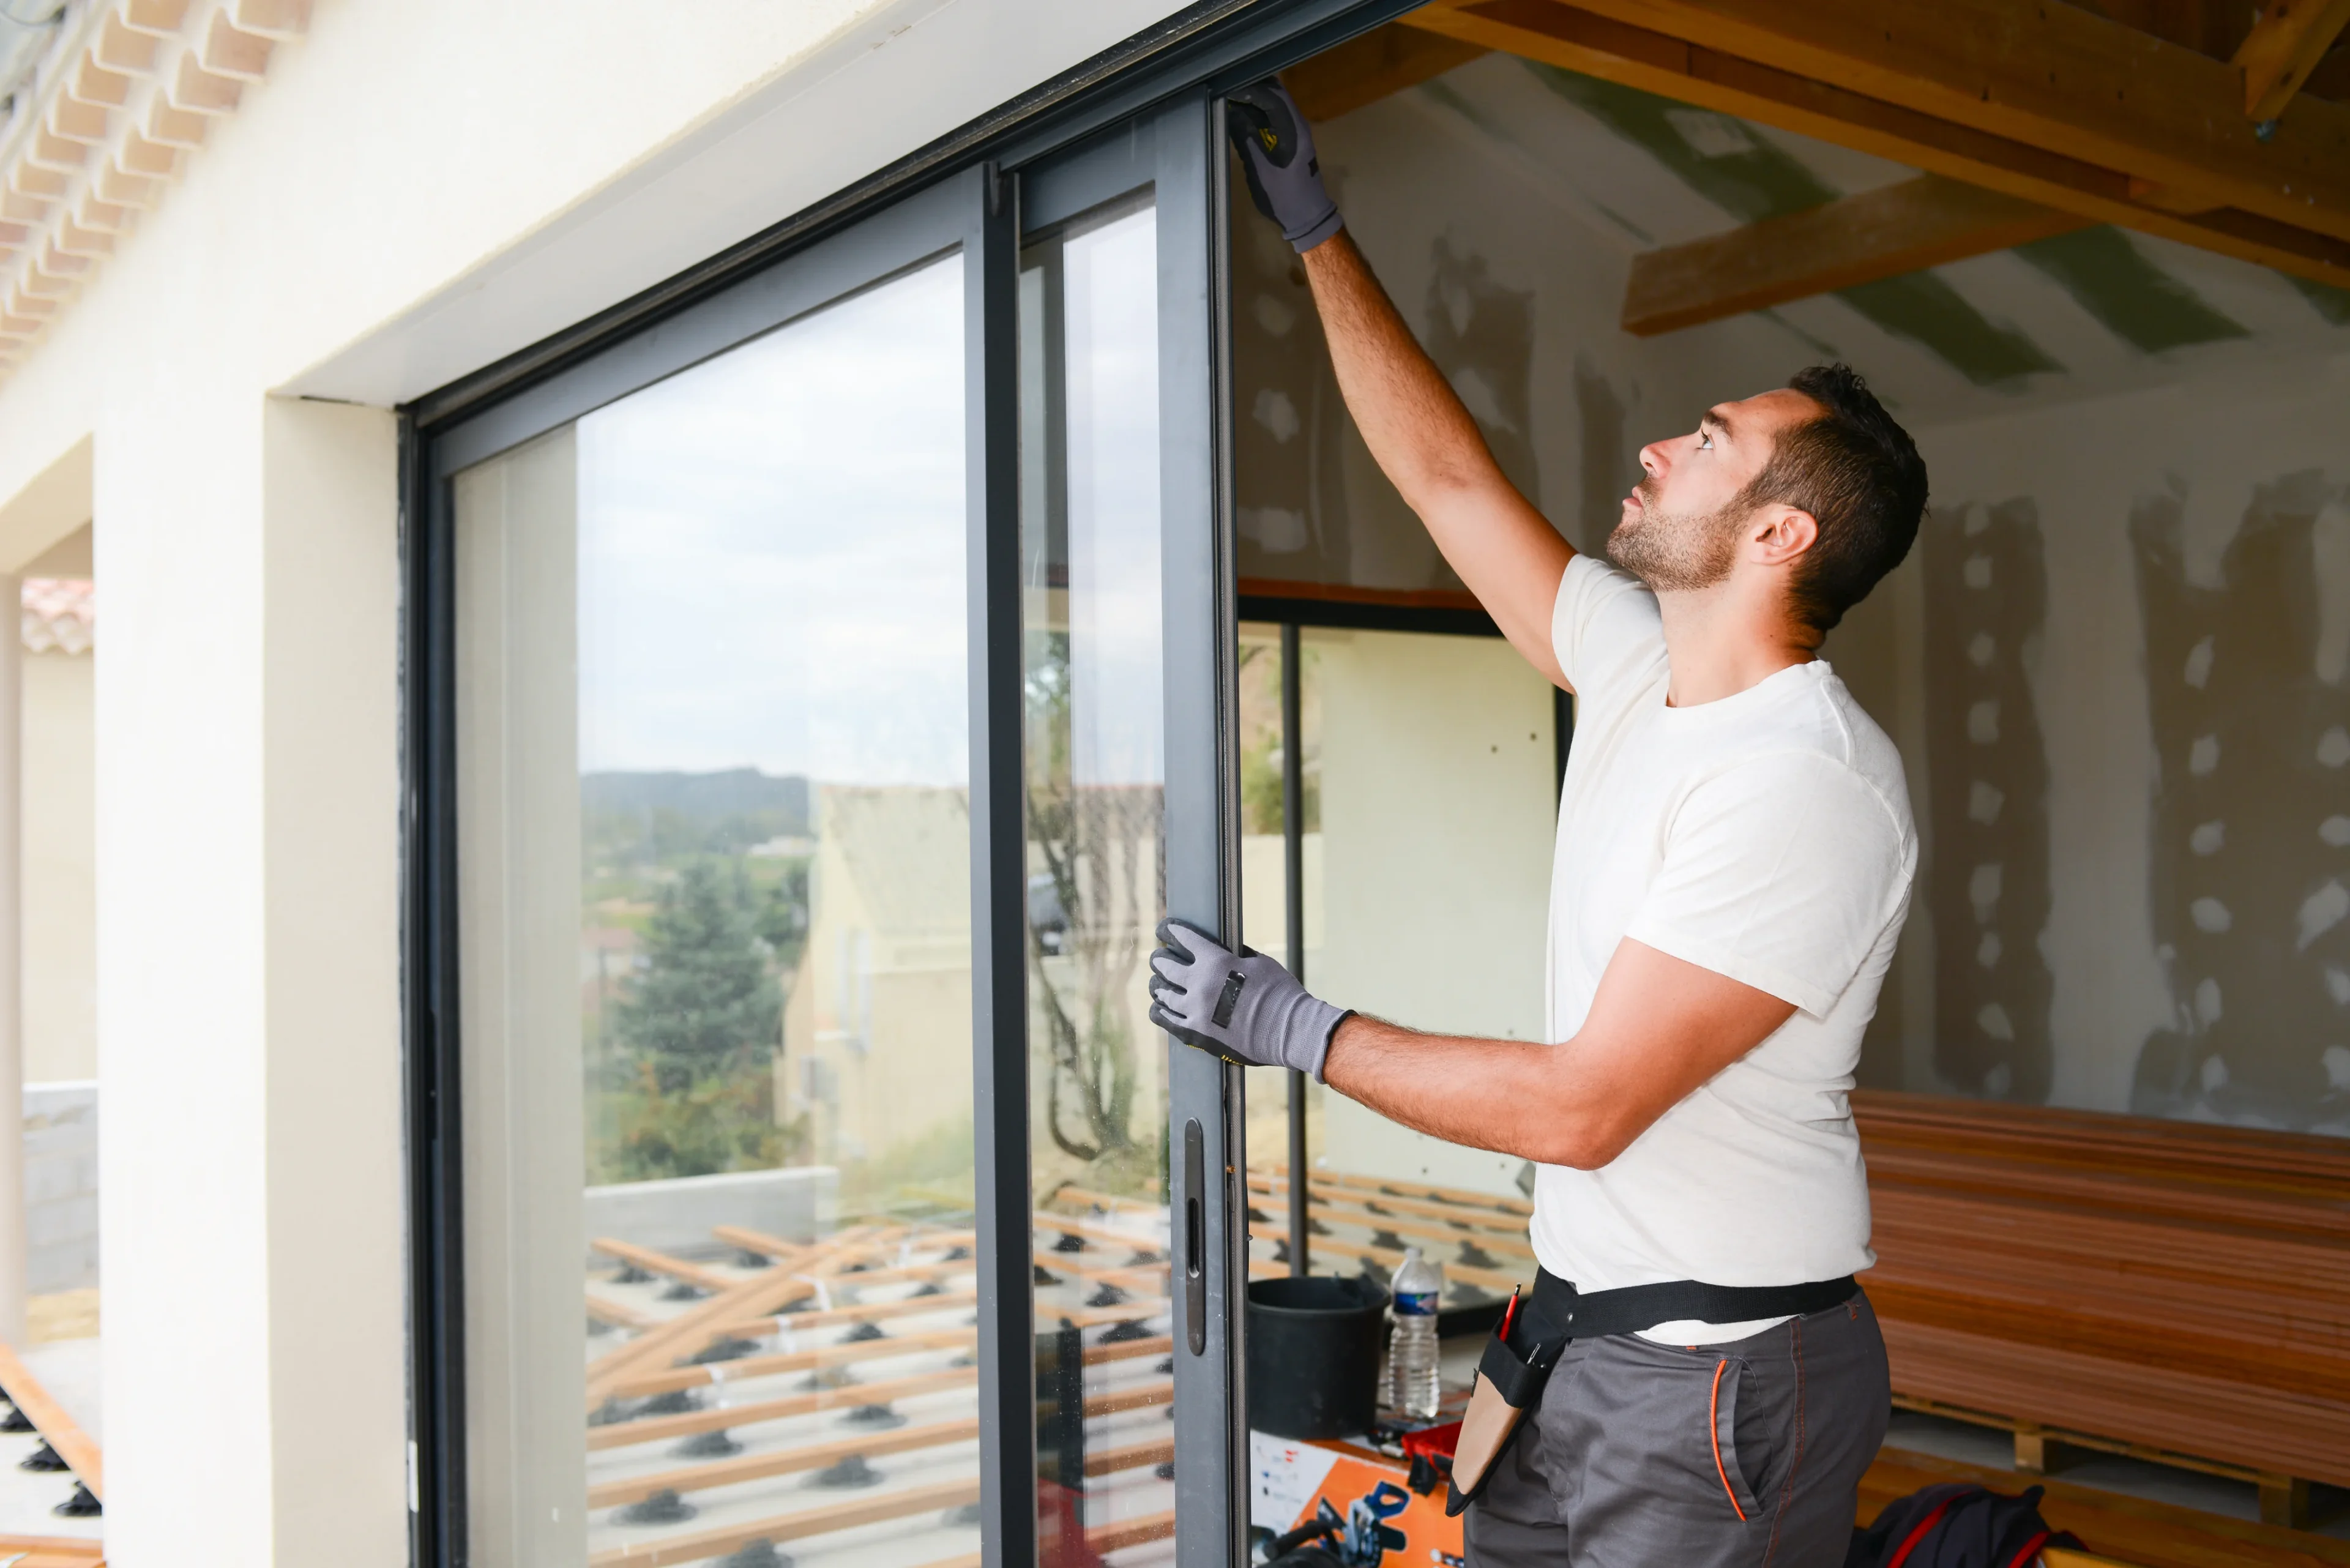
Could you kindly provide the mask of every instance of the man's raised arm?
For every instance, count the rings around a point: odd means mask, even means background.
[[[1446,559],[1521,653],[1553,683],[1565,685],[1552,642],[1552,618],[1561,578],[1574,550],[1503,473],[1471,414],[1419,343],[1347,234],[1320,179],[1309,127],[1286,93],[1269,81],[1233,94],[1228,117],[1256,203],[1301,253],[1346,403],[1377,462],[1429,530]]]

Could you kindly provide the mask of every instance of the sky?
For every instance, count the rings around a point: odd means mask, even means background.
[[[578,425],[581,771],[757,769],[833,783],[955,784],[968,783],[962,265],[951,255],[792,323],[585,417]]]

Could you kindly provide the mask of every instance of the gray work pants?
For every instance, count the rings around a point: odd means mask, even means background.
[[[1877,1321],[1863,1293],[1847,1302],[1735,1342],[1690,1348],[1658,1345],[1630,1334],[1572,1342],[1465,1519],[1468,1568],[1841,1568],[1855,1522],[1857,1484],[1877,1451],[1890,1416],[1887,1364]]]

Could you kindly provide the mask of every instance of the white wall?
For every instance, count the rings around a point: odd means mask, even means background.
[[[26,650],[22,664],[22,839],[24,1076],[28,1084],[95,1078],[97,1072],[96,1000],[94,653]]]
[[[280,47],[258,85],[0,389],[0,552],[27,556],[95,514],[109,647],[95,696],[98,1050],[109,1128],[102,1155],[109,1560],[126,1564],[391,1563],[406,1560],[398,932],[398,504],[392,404],[509,353],[816,201],[1157,20],[1169,0],[824,0],[795,5],[728,0],[667,8],[612,0],[322,0],[307,37]],[[276,396],[289,390],[378,405],[357,409]]]
[[[1321,702],[1321,885],[1309,884],[1308,910],[1320,903],[1326,937],[1307,978],[1320,993],[1409,1027],[1480,1036],[1541,1040],[1544,1027],[1544,947],[1557,782],[1551,688],[1499,639],[1309,630]],[[1398,1127],[1340,1095],[1323,1097],[1330,1168],[1513,1194],[1521,1159],[1461,1147]]]

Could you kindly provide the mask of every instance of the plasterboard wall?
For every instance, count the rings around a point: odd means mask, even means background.
[[[400,1083],[397,735],[400,519],[391,405],[594,314],[1025,91],[1176,9],[1170,0],[843,0],[785,6],[734,0],[678,11],[606,0],[325,2],[130,235],[0,388],[0,544],[20,562],[94,515],[110,608],[107,670],[94,697],[99,1067],[111,1133],[103,1148],[109,1548],[124,1563],[404,1562],[408,1497]]]
[[[1877,1081],[2103,1108],[2350,1134],[2350,364],[2336,359],[1922,431],[1939,498],[1922,550],[1922,677],[1900,700],[1926,709],[1924,746],[1908,745],[1910,770],[1928,778],[1928,871],[1918,899],[1932,928],[1934,1002],[1904,1019],[1905,1049],[1883,1051],[1868,1065]],[[1922,1014],[1932,1019],[1930,1054],[1914,1038]]]
[[[1709,402],[1775,385],[1798,366],[1845,351],[1889,397],[1929,458],[1936,507],[1911,558],[1832,636],[1825,653],[1903,750],[1927,857],[1911,921],[1862,1065],[1865,1084],[2350,1133],[2350,512],[2344,508],[2350,362],[2322,306],[2275,279],[2172,254],[2125,283],[2211,333],[2203,343],[2147,350],[2145,320],[2055,319],[2044,273],[2012,257],[1983,257],[1958,278],[1981,319],[2026,322],[2037,356],[2071,368],[1979,385],[1927,351],[1835,300],[1639,341],[1615,325],[1637,234],[1684,237],[1714,175],[1627,143],[1596,116],[1542,121],[1562,137],[1548,157],[1525,137],[1525,67],[1492,57],[1321,128],[1323,159],[1354,233],[1407,317],[1480,420],[1503,465],[1578,547],[1601,547],[1646,440],[1685,431]],[[1396,590],[1459,587],[1346,420],[1296,258],[1240,195],[1233,223],[1241,573]],[[1730,155],[1784,175],[1783,150],[1721,133]],[[1662,129],[1701,150],[1710,129],[1658,116]],[[1796,149],[1852,187],[1842,154]]]

